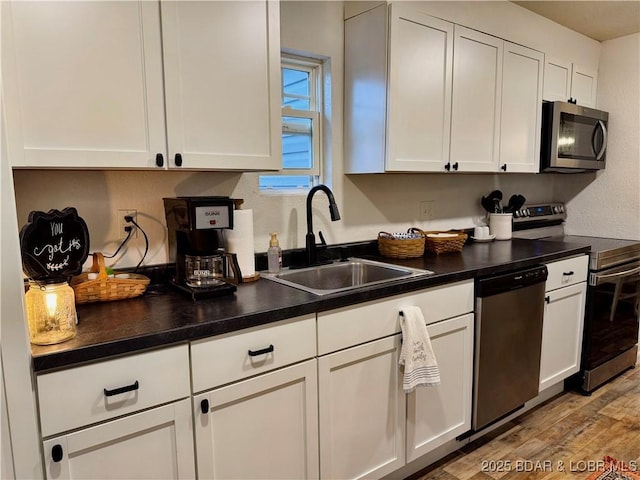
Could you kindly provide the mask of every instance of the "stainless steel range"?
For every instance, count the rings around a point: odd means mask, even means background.
[[[640,299],[640,241],[572,235],[564,235],[563,221],[566,217],[566,208],[561,204],[525,206],[514,219],[514,237],[567,242],[591,246],[581,367],[581,371],[568,382],[588,394],[620,373],[636,364],[638,351],[638,338]]]

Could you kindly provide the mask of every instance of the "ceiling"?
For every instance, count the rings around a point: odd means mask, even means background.
[[[601,1],[597,0],[587,1],[542,0],[538,1],[512,1],[516,4],[580,33],[599,41],[604,41],[640,32],[640,0],[612,1]]]

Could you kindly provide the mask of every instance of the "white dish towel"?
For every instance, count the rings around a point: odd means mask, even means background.
[[[425,386],[436,386],[440,384],[440,373],[436,358],[434,354],[429,336],[421,309],[415,306],[410,306],[403,309],[400,313],[400,321],[403,339],[399,361],[400,365],[404,365],[403,386],[405,393],[411,393],[416,387]]]

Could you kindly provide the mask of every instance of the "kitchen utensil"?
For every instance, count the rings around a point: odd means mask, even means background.
[[[488,196],[488,197],[481,196],[481,206],[489,213],[493,213],[494,209],[494,203],[492,199]]]
[[[502,209],[501,202],[503,195],[500,190],[494,190],[486,197],[483,196],[481,199],[481,204],[485,209],[489,213],[502,213]]]
[[[524,196],[517,194],[515,194],[510,197],[507,207],[506,206],[503,213],[512,213],[519,210],[525,204],[526,200]]]
[[[523,196],[518,194],[517,196],[516,194],[517,199],[514,204],[514,212],[520,210],[524,205],[526,201],[526,198]]]

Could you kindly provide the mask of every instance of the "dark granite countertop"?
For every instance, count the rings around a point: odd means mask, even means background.
[[[238,286],[236,294],[216,298],[194,301],[164,285],[151,288],[143,296],[126,300],[79,305],[77,309],[79,321],[77,337],[61,344],[49,346],[32,346],[33,367],[36,373],[82,363],[212,336],[311,313],[319,312],[462,280],[485,276],[555,260],[589,251],[589,245],[561,242],[518,239],[508,241],[496,241],[488,243],[467,242],[462,252],[438,255],[428,254],[421,258],[408,260],[378,259],[386,262],[431,270],[435,275],[374,286],[366,287],[342,293],[319,296],[263,279]]]

